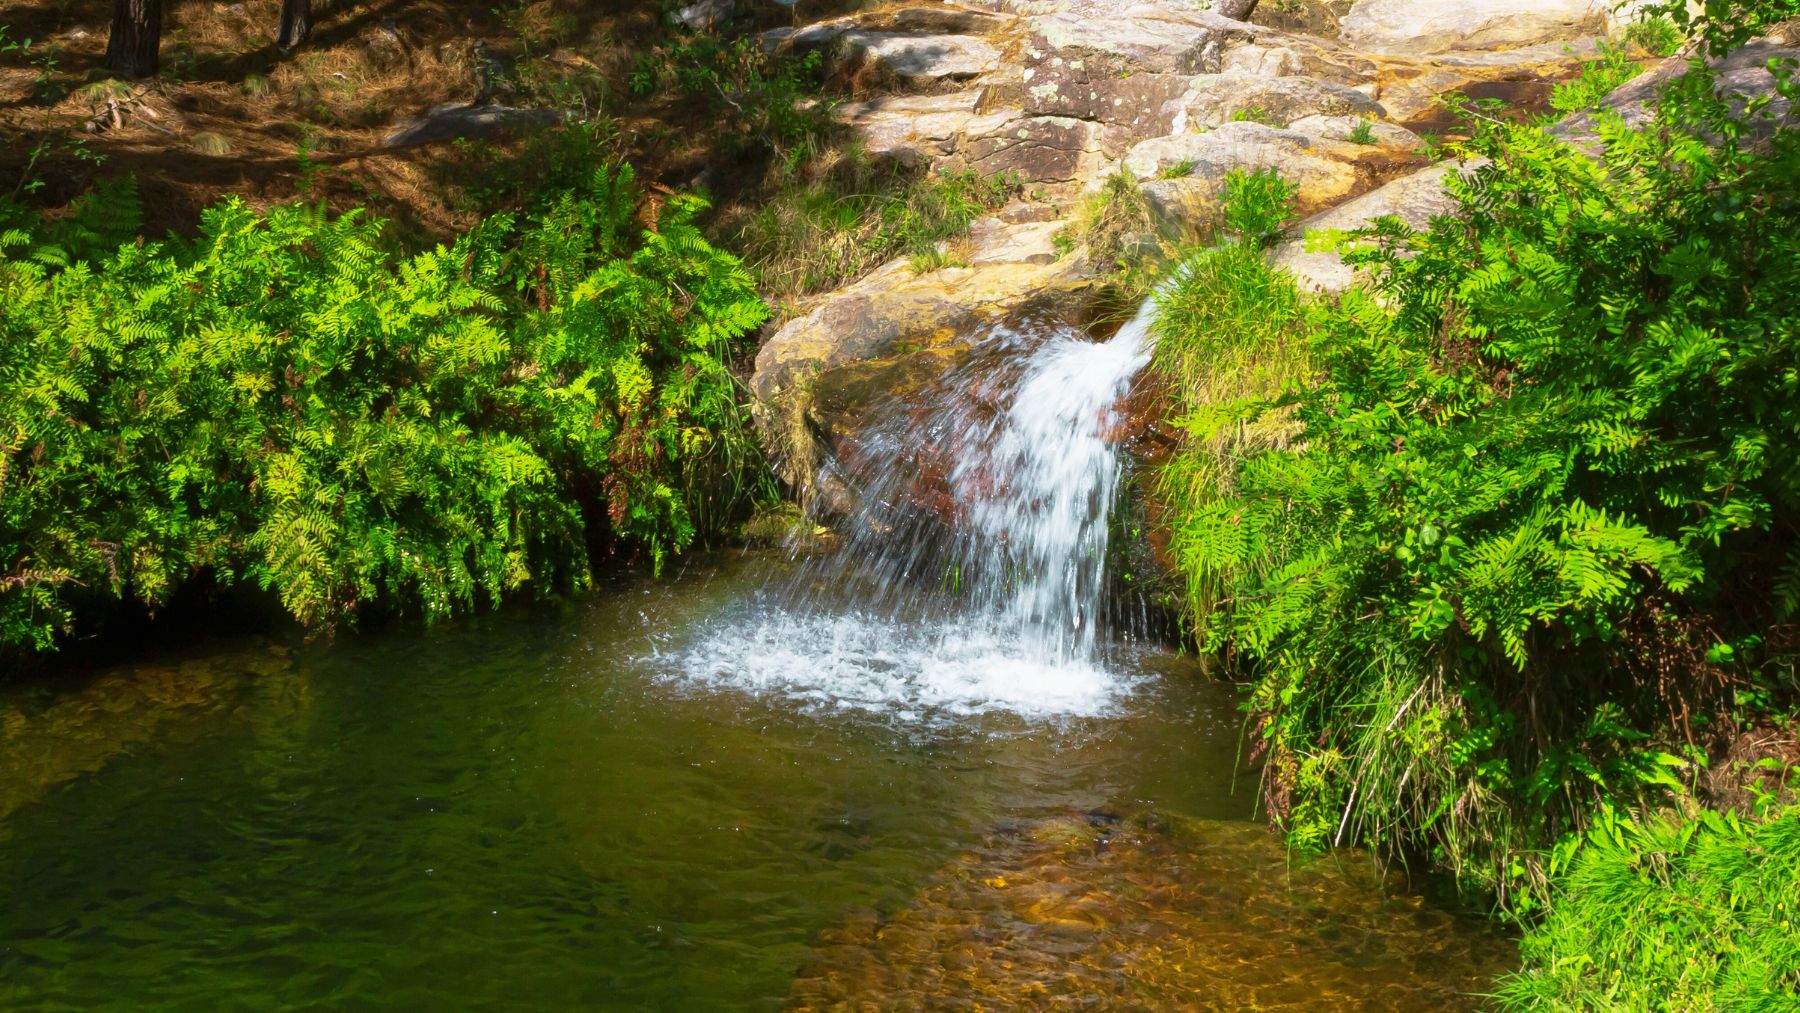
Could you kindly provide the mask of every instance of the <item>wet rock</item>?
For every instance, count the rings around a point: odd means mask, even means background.
[[[1371,52],[1416,54],[1439,53],[1454,50],[1504,49],[1604,33],[1607,24],[1606,5],[1596,0],[1487,0],[1478,4],[1460,0],[1358,0],[1341,22],[1340,38],[1348,45]]]
[[[972,266],[1011,264],[1050,265],[1059,259],[1054,236],[1065,226],[1062,222],[1053,220],[1010,224],[997,216],[976,221],[971,228],[968,239],[971,249],[967,262]]]
[[[382,147],[399,148],[444,142],[462,138],[487,138],[522,129],[541,128],[561,122],[565,115],[555,110],[520,108],[494,104],[452,104],[437,105],[423,116],[395,126],[381,140]]]
[[[984,222],[971,244],[969,266],[915,274],[905,259],[894,261],[820,302],[812,311],[785,324],[760,348],[752,381],[753,415],[782,475],[816,513],[842,513],[851,507],[848,491],[821,470],[838,441],[854,437],[864,410],[880,400],[922,385],[941,374],[965,354],[983,325],[1023,311],[1075,313],[1085,306],[1090,275],[1084,257],[1054,258],[1054,223],[1009,224]]]

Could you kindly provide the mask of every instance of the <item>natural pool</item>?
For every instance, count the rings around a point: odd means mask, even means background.
[[[1152,648],[1116,654],[1121,687],[1113,697],[980,708],[921,693],[904,670],[844,707],[805,670],[788,680],[683,677],[698,656],[759,625],[745,621],[781,560],[737,556],[691,563],[673,580],[624,584],[577,601],[514,609],[424,632],[343,637],[332,643],[238,643],[126,670],[0,689],[0,1009],[339,1009],[1461,1009],[1515,958],[1508,940],[1436,908],[1352,853],[1294,861],[1251,816],[1255,775],[1236,775],[1240,720],[1232,688],[1204,681],[1186,660]],[[807,669],[807,643],[793,641],[786,665]],[[899,652],[869,662],[875,669],[909,663]]]

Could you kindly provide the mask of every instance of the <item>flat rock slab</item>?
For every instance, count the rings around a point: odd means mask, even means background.
[[[1307,234],[1355,230],[1383,217],[1397,217],[1414,229],[1424,229],[1433,218],[1455,212],[1458,203],[1444,188],[1450,174],[1473,167],[1445,163],[1432,166],[1393,181],[1362,196],[1302,221],[1295,231],[1297,235],[1276,245],[1269,255],[1272,263],[1291,272],[1304,285],[1326,292],[1342,292],[1357,282],[1356,274],[1337,252],[1307,250]]]
[[[1120,164],[1140,180],[1148,180],[1143,189],[1153,209],[1164,221],[1183,222],[1214,206],[1225,176],[1236,168],[1253,171],[1272,166],[1280,170],[1282,178],[1299,187],[1295,202],[1303,209],[1323,207],[1350,196],[1367,178],[1356,163],[1371,152],[1369,148],[1243,121],[1228,123],[1213,131],[1152,139],[1134,146]],[[1164,174],[1182,172],[1167,179]]]
[[[1407,152],[1416,151],[1424,147],[1424,140],[1412,131],[1398,125],[1349,115],[1314,115],[1294,120],[1287,125],[1290,130],[1333,141],[1365,144],[1388,150]],[[1359,133],[1370,138],[1364,142],[1353,140]]]
[[[566,117],[559,111],[478,104],[443,104],[435,107],[423,116],[395,126],[381,140],[382,147],[399,148],[446,142],[462,138],[489,138],[520,129],[547,127],[562,122]]]
[[[981,97],[979,90],[935,95],[891,95],[860,102],[847,103],[836,110],[837,119],[857,132],[869,154],[893,159],[909,167],[923,165],[951,154],[976,113]]]
[[[1082,68],[1102,75],[1135,72],[1196,73],[1217,71],[1230,44],[1255,42],[1262,30],[1203,9],[1137,2],[1100,16],[1066,11],[1032,19],[1027,69],[1080,61]]]
[[[1218,127],[1231,121],[1234,116],[1250,115],[1266,123],[1284,126],[1298,119],[1317,115],[1379,118],[1387,115],[1382,105],[1364,93],[1344,85],[1297,76],[1272,77],[1237,72],[1191,76],[1187,89],[1164,105],[1163,116],[1169,133],[1177,133],[1199,127]]]
[[[848,59],[858,66],[872,71],[881,77],[908,84],[931,83],[946,80],[968,80],[999,70],[1002,55],[995,46],[978,38],[963,35],[860,31],[845,32],[840,39]]]
[[[1358,0],[1342,22],[1340,40],[1355,48],[1376,53],[1425,54],[1462,50],[1506,49],[1605,33],[1607,26],[1607,4],[1597,0],[1364,0]]]

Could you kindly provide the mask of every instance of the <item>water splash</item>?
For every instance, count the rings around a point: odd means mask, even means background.
[[[978,339],[964,361],[923,390],[897,396],[872,410],[852,440],[841,441],[831,477],[857,491],[858,508],[841,525],[845,542],[838,551],[804,561],[795,579],[770,591],[744,615],[706,631],[676,656],[676,679],[789,698],[807,706],[885,711],[907,718],[1005,711],[1030,717],[1102,714],[1135,689],[1138,679],[1108,666],[1121,659],[1105,632],[1109,520],[1120,485],[1121,402],[1151,354],[1152,299],[1110,341],[1096,342],[1076,327],[1040,320],[993,328]]]

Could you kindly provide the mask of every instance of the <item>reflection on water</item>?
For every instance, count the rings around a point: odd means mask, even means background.
[[[863,945],[866,980],[832,970],[860,929],[943,922],[1022,968],[1058,958],[1058,939],[1030,911],[1088,925],[1083,958],[1143,963],[1158,992],[1092,988],[1126,1008],[1160,1008],[1150,997],[1241,996],[1255,974],[1328,1007],[1469,988],[1471,961],[1438,959],[1451,950],[1506,959],[1508,947],[1405,896],[1387,897],[1373,875],[1286,875],[1283,854],[1248,818],[1251,790],[1230,791],[1238,725],[1231,690],[1199,681],[1181,659],[1150,655],[1135,660],[1131,692],[1097,713],[1049,718],[989,707],[923,723],[875,708],[812,708],[786,694],[683,678],[670,667],[766,582],[760,567],[725,561],[680,578],[418,633],[355,637],[279,651],[264,644],[50,689],[12,687],[0,701],[0,767],[11,809],[0,838],[0,1008],[421,1008],[772,1009],[830,1003],[818,984],[838,974],[844,1001],[969,1009],[977,990],[931,992],[894,944]],[[1117,813],[1146,843],[1122,850],[1089,837],[1045,853],[1031,829],[1066,824],[1071,813]],[[969,886],[993,878],[1029,882],[1067,883],[1064,894],[986,895]],[[1295,965],[1294,949],[1324,944],[1331,960]],[[1150,809],[1182,818],[1152,825],[1133,815]],[[1227,847],[1184,826],[1221,827]],[[1013,982],[1052,995],[1053,981]],[[1289,971],[1316,968],[1316,988]]]

